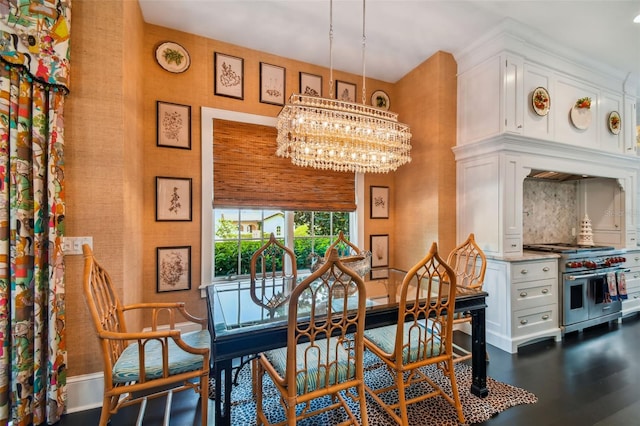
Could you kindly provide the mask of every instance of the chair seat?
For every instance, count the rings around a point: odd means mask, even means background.
[[[417,327],[412,323],[405,323],[403,327],[403,341],[406,345],[409,341],[409,345],[403,349],[403,364],[414,362],[422,359],[440,355],[444,350],[438,337],[432,334],[429,329],[421,326]],[[391,325],[387,326],[366,330],[364,334],[365,339],[374,344],[383,351],[387,353],[393,354],[395,349],[395,342],[397,329],[397,325]],[[424,336],[425,332],[429,334],[429,338]],[[422,339],[422,344],[419,343]]]
[[[114,383],[136,382],[140,380],[139,363],[139,347],[136,341],[126,348],[113,366],[113,379]],[[177,346],[173,339],[168,339],[169,376],[202,369],[203,356],[189,353]],[[145,346],[145,364],[146,380],[158,379],[163,376],[162,356],[158,356],[161,352],[160,342],[156,340],[148,340]],[[208,348],[210,344],[210,336],[207,329],[181,334],[182,340],[188,345],[195,348]]]
[[[326,358],[327,346],[327,339],[314,341],[317,349],[306,350],[311,347],[309,343],[301,343],[297,345],[297,349],[296,370],[299,372],[296,378],[297,391],[298,395],[310,392],[318,388],[323,388],[327,386],[325,382],[327,377],[324,363]],[[354,378],[356,369],[353,363],[353,359],[350,367],[348,352],[337,338],[330,338],[329,348],[337,351],[337,364],[331,365],[331,369],[328,375],[329,379],[329,385],[340,383]],[[285,377],[287,354],[287,347],[276,349],[262,353],[272,365],[281,377]],[[305,364],[307,369],[306,372],[300,371],[305,369]],[[305,361],[305,354],[307,358]]]

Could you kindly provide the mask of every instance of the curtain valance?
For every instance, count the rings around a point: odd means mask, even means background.
[[[69,83],[69,46],[71,11],[71,0],[0,0],[0,57],[5,64],[21,67],[25,71],[35,80],[41,83],[57,87],[67,92]]]

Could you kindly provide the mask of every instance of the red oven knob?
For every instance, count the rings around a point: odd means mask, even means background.
[[[592,261],[585,261],[584,264],[587,268],[591,268],[592,269],[596,268],[596,262]]]

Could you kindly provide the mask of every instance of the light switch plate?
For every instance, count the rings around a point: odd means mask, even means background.
[[[93,250],[93,238],[89,236],[87,237],[63,237],[63,251],[64,255],[82,255],[82,246],[87,243]]]

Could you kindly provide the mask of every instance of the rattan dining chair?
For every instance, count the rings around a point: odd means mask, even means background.
[[[275,235],[271,232],[269,240],[252,255],[250,262],[250,292],[252,300],[258,305],[266,309],[271,317],[275,310],[284,304],[288,299],[290,293],[296,283],[297,277],[297,269],[296,256],[294,252],[276,239]]]
[[[365,331],[365,347],[379,357],[394,378],[394,384],[387,387],[373,389],[365,383],[366,390],[377,403],[400,425],[409,425],[407,406],[433,397],[441,396],[455,408],[459,423],[465,422],[459,397],[454,369],[453,359],[452,338],[453,316],[448,314],[454,310],[456,290],[456,277],[454,272],[438,255],[436,243],[434,241],[427,256],[410,269],[405,276],[400,289],[399,314],[397,324]],[[434,382],[422,367],[436,364],[450,380],[451,394]],[[414,393],[412,397],[407,396],[414,386],[421,386],[420,382],[426,382],[434,390],[430,391],[423,389]]]
[[[288,309],[287,347],[261,353],[258,359],[258,383],[256,400],[258,424],[270,424],[263,408],[263,375],[268,374],[281,396],[279,400],[285,411],[285,420],[277,424],[295,425],[297,421],[341,408],[346,412],[346,421],[340,424],[368,424],[365,399],[363,363],[363,337],[366,301],[364,282],[355,272],[342,264],[334,248],[327,256],[322,266],[296,286],[291,294]],[[347,397],[355,400],[360,406],[360,422],[347,403]],[[331,402],[311,410],[310,403],[320,397],[329,397]]]
[[[455,273],[458,291],[465,288],[482,290],[487,265],[486,260],[486,256],[476,242],[474,234],[470,233],[467,239],[449,253],[447,260],[447,264],[451,266]],[[454,343],[454,362],[459,362],[471,359],[472,355],[470,351]],[[472,320],[470,313],[465,312],[456,314],[454,320],[454,325],[461,324],[470,324]]]
[[[141,425],[148,399],[166,396],[165,424],[169,424],[171,400],[174,392],[192,389],[200,396],[202,426],[208,425],[208,398],[210,349],[210,337],[207,327],[207,319],[194,317],[186,311],[184,302],[158,303],[140,303],[129,305],[122,305],[113,286],[109,274],[96,260],[90,247],[83,245],[84,271],[83,287],[85,296],[101,347],[104,369],[104,392],[99,426],[105,426],[119,409],[134,404],[140,404],[139,419]],[[131,311],[150,315],[151,331],[130,332],[126,324],[125,313]],[[181,334],[175,327],[176,320],[182,318],[201,325],[201,330]]]

